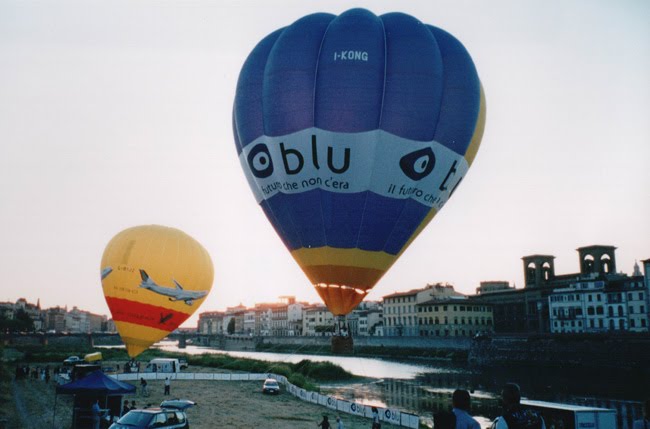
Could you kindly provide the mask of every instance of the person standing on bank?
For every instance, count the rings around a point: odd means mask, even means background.
[[[99,404],[99,399],[96,399],[91,408],[92,426],[93,429],[100,429],[100,424],[101,410]]]
[[[507,383],[502,390],[502,401],[504,408],[504,413],[495,420],[490,429],[546,429],[543,418],[534,410],[524,408],[520,405],[521,395],[520,389],[518,385],[514,383]]]
[[[457,389],[453,392],[452,399],[452,405],[453,407],[452,412],[455,416],[456,420],[455,429],[480,429],[480,424],[469,414],[470,408],[470,393],[466,390]]]
[[[121,416],[123,416],[129,412],[130,411],[129,404],[128,400],[124,400]]]
[[[144,396],[148,396],[147,381],[143,378],[141,376],[140,380],[141,390],[141,394]]]
[[[372,413],[372,424],[371,429],[381,429],[381,426],[379,418],[379,414],[377,408],[373,406],[371,409]]]
[[[164,395],[170,395],[170,385],[171,383],[169,377],[166,377],[164,383]]]
[[[644,418],[643,419],[635,420],[633,424],[633,429],[650,429],[650,398],[644,402],[643,410],[643,414]]]
[[[317,425],[323,429],[331,429],[331,425],[330,424],[327,416],[323,416],[323,417],[322,421]]]
[[[340,416],[337,415],[336,418],[336,429],[344,429],[344,426],[342,421],[340,417]]]

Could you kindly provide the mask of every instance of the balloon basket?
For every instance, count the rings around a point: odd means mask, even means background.
[[[336,335],[332,336],[331,345],[331,352],[334,354],[351,354],[353,351],[353,340],[351,336],[344,336]]]

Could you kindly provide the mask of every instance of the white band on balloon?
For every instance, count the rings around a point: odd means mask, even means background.
[[[338,133],[312,128],[281,137],[261,136],[243,149],[239,159],[258,203],[279,193],[296,194],[315,189],[321,189],[337,193],[355,193],[369,191],[389,198],[402,199],[411,198],[422,204],[440,210],[469,168],[465,158],[435,141],[424,142],[405,139],[380,130],[358,133]]]

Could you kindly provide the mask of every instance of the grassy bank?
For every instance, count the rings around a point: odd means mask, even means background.
[[[468,351],[464,350],[434,349],[412,348],[403,348],[379,346],[380,347],[366,346],[355,346],[353,353],[342,355],[350,356],[380,358],[397,359],[401,360],[408,359],[419,359],[444,360],[458,362],[467,362],[468,355]],[[309,354],[332,355],[331,351],[329,347],[304,345],[299,346],[271,344],[260,344],[256,347],[256,351],[264,352],[269,351],[281,353],[294,353]]]
[[[172,357],[185,358],[190,365],[206,367],[230,371],[257,373],[272,373],[284,376],[294,385],[312,391],[319,391],[318,383],[351,380],[354,376],[339,366],[328,362],[315,362],[308,360],[303,360],[297,363],[276,362],[239,358],[226,355],[205,354],[199,355],[188,355],[181,353],[173,353],[150,349],[138,356],[137,360],[144,363],[156,357]],[[125,362],[130,359],[125,349],[98,348],[76,349],[71,351],[64,348],[46,348],[30,346],[13,349],[6,350],[5,359],[17,363],[44,363],[61,362],[66,358],[72,355],[83,356],[84,354],[98,351],[102,353],[104,362]],[[1,368],[8,374],[9,369],[5,363]]]

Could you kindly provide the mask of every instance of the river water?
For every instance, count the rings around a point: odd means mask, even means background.
[[[364,377],[362,381],[333,384],[321,384],[322,393],[371,405],[396,408],[420,415],[426,423],[431,424],[433,412],[448,409],[453,391],[459,388],[470,391],[472,399],[472,412],[483,428],[487,428],[501,410],[498,395],[505,382],[516,382],[522,387],[522,395],[530,399],[616,409],[618,424],[616,429],[632,429],[632,421],[641,417],[641,399],[650,394],[647,380],[634,373],[581,370],[502,369],[478,370],[457,364],[429,361],[399,361],[358,357],[235,351],[224,351],[206,347],[190,346],[180,350],[174,342],[162,342],[157,345],[160,349],[194,355],[206,353],[217,354],[226,354],[237,357],[269,361],[269,373],[274,362],[296,363],[304,359],[331,362],[358,376]]]

